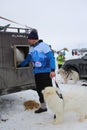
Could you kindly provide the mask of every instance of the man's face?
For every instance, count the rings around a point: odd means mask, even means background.
[[[31,45],[34,45],[34,41],[36,40],[28,39],[28,43]]]

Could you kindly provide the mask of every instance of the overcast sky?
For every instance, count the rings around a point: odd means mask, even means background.
[[[85,47],[87,46],[87,0],[0,0],[0,16],[7,18],[22,24],[25,25],[38,29],[39,37],[52,46],[53,49],[58,50],[64,47],[70,48]],[[3,25],[9,24],[10,22],[0,19],[0,26]],[[19,26],[12,23],[11,22],[11,26]]]

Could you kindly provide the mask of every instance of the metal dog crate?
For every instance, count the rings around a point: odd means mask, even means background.
[[[24,52],[25,56],[25,58],[27,54],[29,49],[29,45],[27,41],[27,35],[26,30],[27,29],[19,28],[15,28],[10,27],[7,29],[13,29],[10,31],[0,31],[0,95],[8,94],[11,93],[20,91],[30,89],[35,89],[35,82],[33,73],[33,69],[32,64],[29,64],[29,66],[20,68],[17,67],[16,63],[15,48],[17,47],[18,49],[22,49]],[[15,29],[18,31],[16,32],[15,33]],[[22,30],[22,32],[19,31]],[[27,30],[27,31],[31,31],[29,30]]]

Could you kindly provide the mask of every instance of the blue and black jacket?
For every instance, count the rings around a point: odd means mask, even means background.
[[[39,73],[45,73],[53,71],[55,71],[55,59],[52,51],[50,47],[46,43],[41,40],[39,40],[35,45],[31,46],[30,47],[29,52],[26,58],[19,66],[22,67],[26,66],[31,60],[33,64],[34,73],[36,74]]]

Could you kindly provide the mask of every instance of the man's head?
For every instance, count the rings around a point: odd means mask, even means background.
[[[39,39],[37,30],[33,29],[28,35],[28,42],[30,45],[34,45]]]

